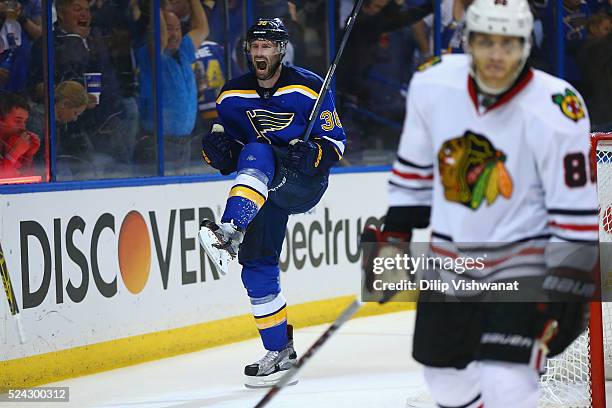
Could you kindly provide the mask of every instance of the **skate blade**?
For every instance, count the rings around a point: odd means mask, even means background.
[[[215,246],[215,244],[219,245],[219,241],[213,231],[203,226],[198,233],[198,238],[199,242],[214,265],[220,275],[226,275],[229,270],[229,266],[230,256],[228,252]]]
[[[285,370],[265,376],[245,376],[245,387],[251,389],[270,388],[277,384],[283,376],[287,371]],[[290,382],[285,385],[287,386],[292,386],[298,383],[299,379],[295,377],[290,380]]]

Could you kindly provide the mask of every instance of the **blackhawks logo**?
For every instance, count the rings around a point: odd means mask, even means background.
[[[505,165],[505,154],[495,149],[491,142],[484,136],[468,131],[463,136],[446,141],[442,146],[438,154],[438,159],[441,178],[444,189],[445,198],[450,201],[461,203],[474,210],[480,207],[485,199],[490,206],[500,194],[507,199],[511,197],[513,190],[513,183]]]
[[[577,122],[585,117],[585,112],[582,104],[580,100],[576,94],[569,89],[565,89],[565,94],[554,94],[552,97],[553,102],[559,106],[563,114],[567,117],[575,122]]]

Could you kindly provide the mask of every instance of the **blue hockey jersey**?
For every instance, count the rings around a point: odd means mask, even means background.
[[[198,88],[198,109],[205,119],[213,119],[217,117],[215,99],[225,83],[224,69],[225,71],[224,52],[223,47],[216,43],[209,41],[204,41],[196,52],[196,61],[194,65],[194,69]]]
[[[291,140],[302,137],[308,125],[308,120],[323,82],[319,76],[307,70],[292,66],[283,66],[279,79],[273,88],[268,89],[260,88],[255,77],[251,72],[226,83],[216,101],[220,122],[229,136],[242,143],[263,142],[278,146],[287,146]],[[326,96],[311,135],[311,140],[322,147],[323,155],[321,161],[331,166],[340,159],[344,153],[346,137],[334,105],[332,94],[328,92]]]

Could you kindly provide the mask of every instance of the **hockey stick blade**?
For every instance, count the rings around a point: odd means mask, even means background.
[[[20,317],[19,310],[12,285],[10,278],[6,261],[1,245],[0,246],[0,279],[2,280],[5,293],[11,315],[14,317],[16,323],[19,336],[21,344],[24,344],[26,342],[25,333],[21,321]]]
[[[297,374],[307,362],[311,359],[313,355],[321,349],[321,348],[338,329],[345,323],[361,308],[363,304],[360,300],[356,299],[349,305],[331,325],[315,342],[296,363],[280,380],[277,384],[273,386],[257,404],[254,408],[262,408],[266,406],[274,396],[280,392]]]

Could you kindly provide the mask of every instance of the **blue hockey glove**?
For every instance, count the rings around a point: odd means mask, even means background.
[[[233,161],[231,153],[231,139],[225,134],[223,126],[219,124],[214,124],[210,133],[203,136],[202,143],[202,155],[207,164],[218,170],[223,170],[228,168],[232,165]]]
[[[321,147],[319,144],[309,141],[305,141],[298,139],[294,139],[289,144],[286,157],[282,163],[288,168],[294,170],[306,175],[312,176],[316,174],[320,171],[319,166],[323,152]]]

